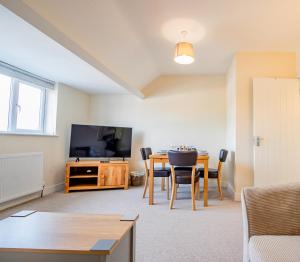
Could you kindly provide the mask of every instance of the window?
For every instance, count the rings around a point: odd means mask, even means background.
[[[0,74],[0,131],[12,133],[20,133],[24,134],[29,133],[41,134],[45,133],[45,125],[46,93],[46,88],[42,87],[41,86],[2,74]]]
[[[16,130],[27,130],[36,131],[42,133],[44,130],[43,126],[45,105],[44,101],[45,95],[45,90],[44,88],[32,86],[32,85],[19,82],[18,89],[17,110],[16,126]]]
[[[11,65],[0,60],[0,133],[27,134],[52,135],[56,135],[56,124],[57,102],[58,89],[54,82]]]

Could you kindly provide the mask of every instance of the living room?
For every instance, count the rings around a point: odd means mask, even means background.
[[[300,136],[299,55],[300,37],[298,26],[300,22],[299,3],[289,0],[283,3],[273,0],[263,3],[259,1],[182,1],[90,0],[0,0],[0,56],[0,228],[4,232],[0,240],[0,261],[7,261],[78,261],[83,259],[90,261],[299,261],[300,227],[300,172],[297,162],[300,151]],[[132,183],[136,175],[139,186]],[[92,227],[95,223],[99,228],[93,232]],[[267,239],[255,239],[261,235]],[[109,234],[106,227],[112,228]]]

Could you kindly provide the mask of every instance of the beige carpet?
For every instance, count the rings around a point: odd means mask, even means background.
[[[240,204],[232,201],[225,197],[223,201],[218,201],[216,191],[210,190],[209,199],[209,207],[204,209],[203,205],[202,194],[200,201],[196,201],[197,211],[191,211],[190,187],[181,186],[178,191],[178,200],[175,201],[175,210],[169,210],[165,192],[161,192],[159,187],[156,187],[155,198],[156,205],[150,207],[147,203],[148,198],[142,200],[142,187],[131,188],[127,191],[121,190],[114,190],[70,193],[70,194],[57,193],[47,196],[42,199],[35,200],[11,209],[1,212],[0,217],[3,218],[22,209],[33,209],[41,211],[45,211],[85,213],[123,213],[127,211],[137,211],[140,215],[137,225],[137,262],[170,262],[219,261],[226,262],[242,261],[242,224],[240,208]]]

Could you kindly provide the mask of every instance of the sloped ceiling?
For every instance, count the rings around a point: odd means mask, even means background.
[[[225,73],[234,53],[238,51],[297,51],[300,46],[300,32],[299,28],[300,20],[300,0],[269,0],[265,1],[257,0],[246,1],[232,0],[221,1],[217,0],[75,0],[0,0],[0,2],[99,70],[135,94],[142,96],[141,90],[151,81],[161,75],[168,74],[221,74]],[[195,63],[190,65],[179,65],[174,63],[173,59],[174,45],[180,38],[180,30],[185,30],[189,32],[187,39],[194,43],[196,55]]]
[[[99,71],[47,36],[4,7],[0,5],[0,33],[1,37],[0,46],[0,60],[35,74],[49,79],[59,83],[63,83],[91,94],[105,93],[114,94],[128,94],[127,90]]]

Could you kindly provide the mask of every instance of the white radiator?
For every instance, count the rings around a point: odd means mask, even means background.
[[[43,176],[43,153],[36,153],[13,154],[9,155],[0,155],[0,203],[8,201],[31,194],[42,190],[44,185]]]

